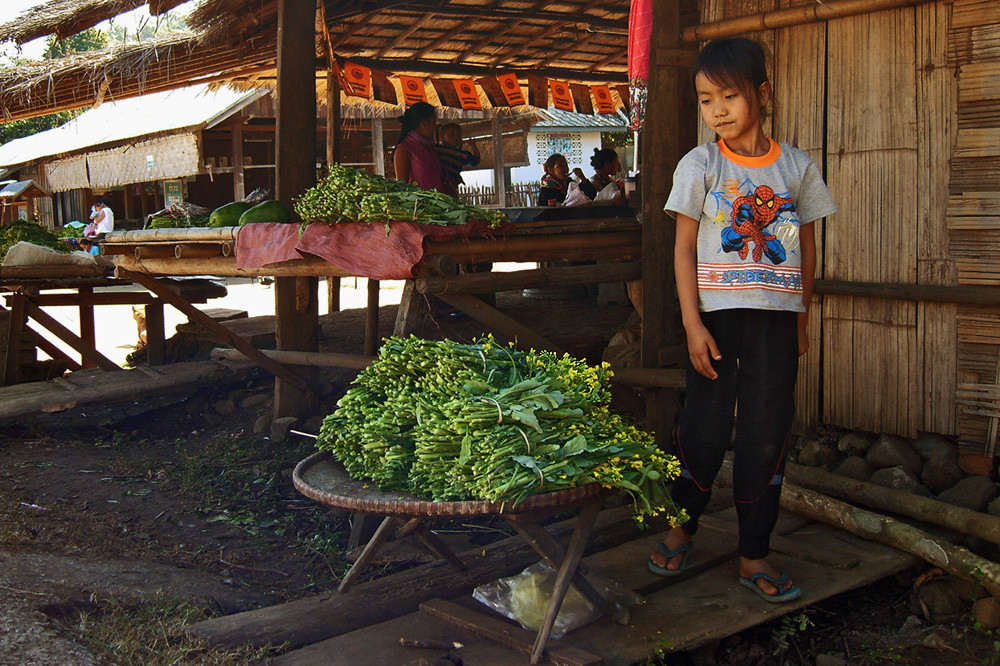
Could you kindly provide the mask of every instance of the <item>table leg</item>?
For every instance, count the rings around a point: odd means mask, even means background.
[[[156,300],[144,306],[146,322],[147,364],[151,366],[165,364],[165,336],[164,305],[162,301]]]
[[[21,360],[21,336],[26,323],[25,298],[22,294],[16,293],[11,295],[9,300],[10,316],[8,327],[7,346],[4,362],[3,385],[9,385],[17,383],[19,374],[19,368]]]
[[[458,556],[432,531],[420,520],[419,524],[413,526],[410,531],[419,539],[436,555],[450,564],[457,570],[465,570],[466,568],[464,564]]]
[[[365,342],[365,354],[370,356],[376,354],[378,347],[379,302],[380,282],[371,278],[367,279],[367,296],[366,319]]]
[[[79,287],[78,294],[82,297],[80,301],[87,301],[87,304],[81,304],[79,307],[80,337],[83,342],[88,346],[96,349],[96,339],[95,312],[93,304],[85,296],[94,294],[93,287]],[[81,364],[84,369],[97,367],[97,364],[86,358],[81,358]]]
[[[578,574],[578,567],[587,541],[592,530],[601,506],[600,500],[583,505],[564,558],[558,569],[551,599],[543,622],[537,635],[531,657],[531,663],[538,664],[545,653],[545,647],[557,616],[574,575]]]
[[[508,520],[518,532],[542,557],[552,568],[557,570],[566,556],[566,552],[562,545],[537,522],[521,520]],[[571,583],[590,601],[607,614],[611,611],[606,600],[586,578],[587,568],[582,562],[574,574]]]
[[[352,586],[362,570],[370,563],[387,538],[392,533],[399,521],[393,517],[386,517],[365,547],[361,554],[341,582],[338,588],[338,593],[344,593]]]

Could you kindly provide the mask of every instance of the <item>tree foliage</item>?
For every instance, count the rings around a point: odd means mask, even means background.
[[[109,45],[109,38],[107,34],[95,28],[91,28],[61,40],[52,35],[47,38],[47,47],[42,58],[48,60],[62,58],[73,54],[104,49]]]

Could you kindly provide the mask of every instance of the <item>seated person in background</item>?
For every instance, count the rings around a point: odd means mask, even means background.
[[[569,175],[570,171],[567,160],[562,154],[554,153],[545,161],[543,166],[544,172],[538,197],[537,206],[544,206],[553,205],[553,201],[557,204],[562,204],[566,197],[570,180]],[[592,184],[585,177],[581,170],[577,168],[572,172],[579,180],[578,184],[583,192],[592,199],[596,194]]]
[[[114,226],[115,218],[108,199],[101,199],[97,204],[97,215],[93,222],[95,234],[93,237],[98,241],[103,240],[106,235],[114,230]]]
[[[599,192],[612,183],[617,184],[619,192],[617,200],[621,200],[624,194],[624,183],[619,177],[620,161],[616,152],[612,149],[595,149],[590,161],[596,173],[590,180],[595,191],[593,195],[587,194],[593,198]]]
[[[439,131],[440,142],[435,146],[442,166],[443,176],[444,193],[458,197],[458,186],[463,183],[461,172],[466,166],[475,167],[479,165],[481,159],[478,147],[474,141],[463,141],[461,126],[456,123],[442,125]],[[463,149],[463,145],[467,145],[469,150]]]

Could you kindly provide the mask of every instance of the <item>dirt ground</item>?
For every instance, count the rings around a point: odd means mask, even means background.
[[[216,664],[261,663],[280,650],[249,649],[222,653],[197,644],[185,636],[183,626],[210,616],[230,613],[333,589],[349,565],[345,553],[350,526],[348,517],[321,507],[295,492],[290,479],[294,464],[314,451],[311,439],[294,435],[278,444],[265,426],[271,411],[271,378],[261,373],[236,385],[176,395],[147,413],[120,420],[113,405],[105,405],[101,428],[66,428],[67,418],[0,425],[0,664]],[[667,655],[661,662],[669,664],[998,663],[1000,643],[972,626],[966,604],[946,618],[923,612],[912,585],[918,571],[840,596],[740,635],[699,654]],[[585,320],[577,302],[502,298],[500,309],[516,310],[516,318],[557,339],[572,352],[597,361],[610,333],[629,315],[630,306],[588,307]],[[328,351],[361,352],[364,311],[352,310],[324,319],[323,336]],[[442,316],[423,333],[469,339],[478,332],[474,324]],[[470,524],[453,538],[480,544],[506,535],[494,524]],[[323,413],[330,411],[352,375],[339,371],[326,374]],[[395,307],[382,308],[381,330],[391,330]],[[568,321],[575,322],[570,334],[545,329]],[[374,576],[414,563],[386,563]],[[315,418],[298,426],[305,431],[317,425]]]

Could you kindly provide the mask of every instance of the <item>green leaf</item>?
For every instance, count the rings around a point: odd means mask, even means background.
[[[517,456],[512,456],[511,459],[524,467],[525,467],[534,471],[538,471],[539,470],[537,462],[534,458],[524,455],[519,455]]]

